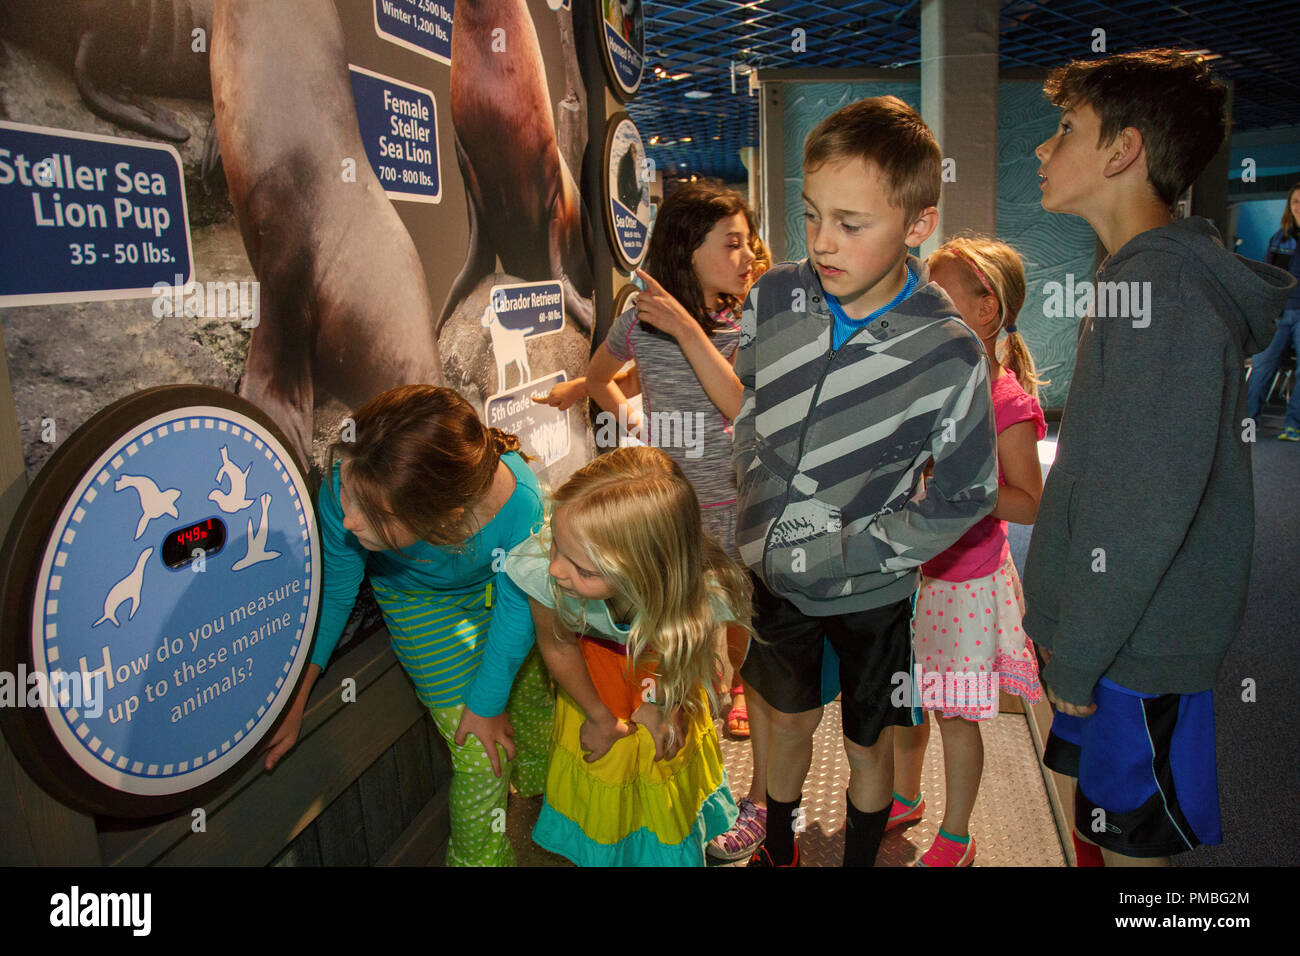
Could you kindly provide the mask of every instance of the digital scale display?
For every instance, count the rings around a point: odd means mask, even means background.
[[[162,561],[170,570],[182,570],[201,557],[206,558],[215,556],[224,548],[227,537],[225,521],[214,515],[196,524],[172,531],[163,540],[161,550]]]

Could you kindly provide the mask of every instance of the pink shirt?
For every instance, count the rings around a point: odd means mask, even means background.
[[[1009,554],[1007,522],[987,515],[971,528],[951,547],[922,566],[922,572],[927,577],[956,582],[966,581],[991,575],[1005,562]],[[1022,389],[1011,369],[1004,369],[1004,374],[992,384],[992,396],[996,430],[999,435],[1010,426],[1029,419],[1035,421],[1037,441],[1046,435],[1045,419],[1039,403]],[[998,465],[998,485],[1006,485],[1000,459]]]

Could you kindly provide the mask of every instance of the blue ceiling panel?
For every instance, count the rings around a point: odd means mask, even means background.
[[[627,109],[649,142],[649,155],[669,176],[704,175],[742,183],[747,176],[739,155],[741,147],[758,144],[758,96],[748,94],[748,71],[759,68],[892,68],[921,65],[919,0],[683,0],[670,3],[645,1],[647,72],[641,90]],[[1233,123],[1236,131],[1300,124],[1300,7],[1292,0],[1229,2],[1225,0],[1184,0],[1176,5],[1139,0],[1064,0],[1060,2],[1013,0],[1000,7],[999,57],[1002,69],[1044,68],[1103,55],[1091,52],[1098,29],[1104,30],[1107,54],[1161,46],[1209,51],[1215,70],[1234,83]]]

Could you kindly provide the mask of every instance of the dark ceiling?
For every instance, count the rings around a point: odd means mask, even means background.
[[[658,135],[648,154],[671,175],[702,174],[740,183],[747,176],[737,154],[742,146],[758,144],[758,97],[748,95],[747,68],[893,68],[921,65],[920,0],[681,0],[644,3],[647,70],[641,89],[628,109],[647,140]],[[1105,29],[1107,54],[1159,46],[1211,51],[1215,69],[1234,82],[1234,131],[1300,124],[1300,5],[1292,0],[1241,2],[1190,0],[1172,4],[1135,0],[1039,2],[1015,0],[1000,7],[999,57],[1002,69],[1043,68],[1099,55],[1090,52],[1094,28]],[[794,51],[794,29],[803,29],[807,50]],[[707,99],[687,98],[690,91],[708,92]],[[741,69],[732,91],[733,64]]]

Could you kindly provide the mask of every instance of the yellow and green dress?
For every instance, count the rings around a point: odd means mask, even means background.
[[[534,842],[583,866],[705,866],[705,845],[733,825],[738,815],[725,772],[716,728],[707,704],[688,727],[684,745],[674,759],[655,761],[655,744],[648,730],[638,725],[635,734],[617,741],[606,755],[589,764],[584,758],[578,735],[586,714],[568,694],[558,688],[543,808],[533,833]],[[642,701],[643,681],[654,673],[645,667],[629,674],[625,649],[629,631],[613,621],[605,601],[581,601],[560,593],[568,614],[587,623],[579,644],[600,699],[617,718],[627,720]],[[549,583],[549,536],[545,530],[512,549],[505,562],[506,577],[530,597],[554,609],[556,600]],[[719,625],[735,616],[716,598],[711,605]]]

